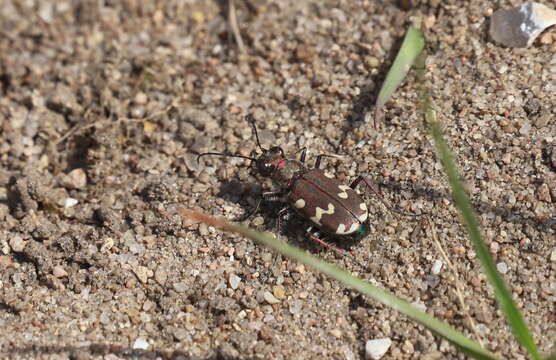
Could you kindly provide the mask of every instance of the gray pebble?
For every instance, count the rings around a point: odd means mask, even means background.
[[[9,244],[13,252],[22,252],[24,249],[26,245],[26,242],[24,242],[21,236],[17,235],[15,235],[9,240]]]
[[[232,273],[230,275],[228,280],[231,288],[234,290],[235,290],[238,288],[241,281],[241,278],[238,276]]]
[[[276,304],[280,303],[280,299],[279,301],[271,292],[267,291],[265,291],[263,295],[265,301],[270,304]]]

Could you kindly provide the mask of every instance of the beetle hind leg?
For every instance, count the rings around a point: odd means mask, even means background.
[[[414,214],[401,211],[394,208],[388,204],[380,192],[364,175],[360,175],[348,186],[354,190],[361,181],[365,182],[366,187],[370,188],[388,210],[395,214],[400,214],[400,215],[416,217],[416,216],[420,216],[423,214]]]
[[[323,236],[319,231],[309,235],[309,238],[313,241],[333,251],[341,256],[350,258],[351,260],[362,268],[366,270],[369,268],[357,260],[353,255],[348,252],[337,247],[329,243],[325,240],[327,236]],[[309,233],[312,229],[311,227],[308,230]]]

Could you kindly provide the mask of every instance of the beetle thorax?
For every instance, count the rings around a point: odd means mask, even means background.
[[[289,186],[291,179],[297,174],[306,170],[304,164],[296,160],[283,159],[272,176],[272,179],[279,187],[284,188]]]

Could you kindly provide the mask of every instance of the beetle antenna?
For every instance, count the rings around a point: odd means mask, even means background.
[[[211,155],[218,156],[233,157],[247,159],[252,161],[256,161],[256,159],[252,157],[245,156],[232,154],[223,153],[211,152],[205,152],[207,153],[202,153],[197,156],[197,162],[199,162],[199,159],[203,156]]]
[[[259,138],[257,129],[255,124],[255,120],[252,114],[248,114],[246,117],[246,120],[252,125],[253,131],[255,135],[258,147],[260,148],[262,152],[263,152],[267,151],[261,146]]]

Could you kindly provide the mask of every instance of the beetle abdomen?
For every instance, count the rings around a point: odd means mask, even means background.
[[[322,230],[329,233],[339,235],[349,235],[354,233],[361,228],[361,224],[366,223],[368,216],[368,211],[365,203],[359,194],[348,186],[338,183],[335,179],[326,177],[324,173],[318,169],[313,169],[304,174],[295,181],[289,195],[290,202],[300,215],[316,224]]]

